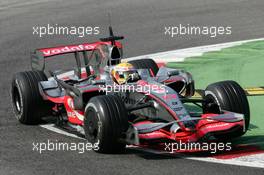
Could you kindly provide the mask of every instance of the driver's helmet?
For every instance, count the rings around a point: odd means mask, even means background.
[[[134,82],[138,80],[139,80],[139,75],[137,71],[132,64],[124,62],[122,63],[120,63],[113,68],[111,72],[112,76],[114,81],[120,85],[120,84],[124,84],[128,82]]]

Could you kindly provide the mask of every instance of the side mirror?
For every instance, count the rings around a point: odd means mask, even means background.
[[[180,74],[179,70],[171,70],[173,71],[168,71],[167,74],[169,77],[179,75]]]

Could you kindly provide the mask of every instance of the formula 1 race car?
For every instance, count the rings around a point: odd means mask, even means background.
[[[250,113],[248,101],[244,91],[236,81],[223,81],[211,84],[204,90],[200,90],[201,97],[197,99],[194,95],[197,91],[194,87],[194,81],[191,74],[181,69],[175,69],[159,66],[150,58],[122,62],[122,45],[118,40],[122,40],[123,36],[114,36],[111,26],[109,27],[110,37],[102,38],[98,42],[49,48],[36,49],[31,56],[31,63],[32,71],[18,72],[13,78],[11,92],[13,108],[17,119],[24,124],[40,124],[47,116],[56,119],[56,125],[70,132],[75,132],[86,137],[91,144],[98,144],[97,152],[109,153],[121,151],[128,145],[145,145],[166,142],[201,142],[227,140],[241,136],[247,131],[250,120]],[[46,72],[45,63],[49,58],[73,53],[77,64],[70,70],[64,71],[60,70]]]

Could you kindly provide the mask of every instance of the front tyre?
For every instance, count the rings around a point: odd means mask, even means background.
[[[50,102],[46,101],[45,102],[40,94],[38,84],[41,81],[47,81],[47,78],[43,72],[39,71],[27,71],[25,72],[20,72],[15,74],[12,80],[11,91],[11,96],[12,104],[16,118],[22,123],[25,124],[39,124],[41,121],[41,117],[47,115],[51,108],[51,106]]]
[[[119,152],[123,151],[126,145],[125,143],[120,141],[124,137],[126,132],[128,128],[128,114],[123,102],[120,97],[113,95],[101,95],[103,96],[98,96],[91,98],[86,106],[85,111],[84,125],[85,135],[88,141],[93,144],[95,152],[106,153],[112,153]]]
[[[247,132],[249,126],[250,120],[250,113],[249,104],[245,93],[241,86],[236,82],[234,81],[222,81],[220,82],[214,83],[208,86],[205,91],[205,100],[212,103],[217,104],[220,109],[221,110],[225,110],[237,113],[243,114],[245,118],[245,128]],[[234,134],[234,136],[240,136],[244,134],[246,132],[241,131],[241,132]]]

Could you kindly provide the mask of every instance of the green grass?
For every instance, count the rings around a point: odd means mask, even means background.
[[[187,58],[184,62],[180,63],[167,63],[168,67],[178,68],[182,68],[190,72],[195,80],[196,88],[204,89],[209,84],[217,81],[226,80],[234,80],[238,82],[242,87],[255,87],[264,86],[264,41],[259,41],[255,42],[250,42],[242,45],[224,49],[220,51],[210,52],[206,53],[201,56]],[[246,135],[238,140],[242,143],[249,143],[262,142],[258,144],[261,145],[264,149],[264,96],[252,96],[248,97],[250,105],[251,115],[251,123],[250,128]]]

